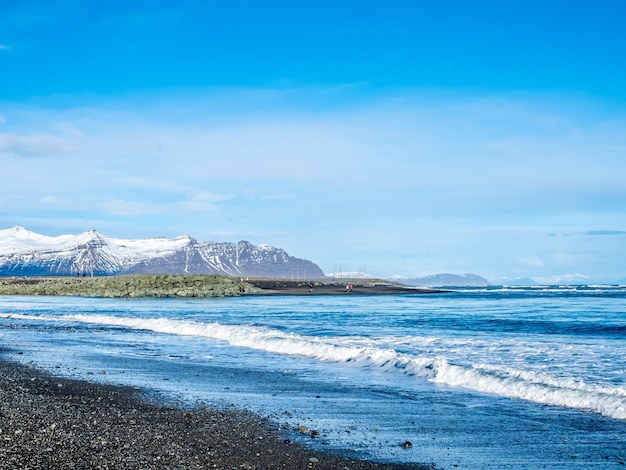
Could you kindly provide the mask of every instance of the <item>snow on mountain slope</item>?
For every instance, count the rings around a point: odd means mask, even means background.
[[[76,237],[71,235],[64,235],[56,237],[50,237],[32,232],[18,226],[10,229],[0,230],[0,255],[18,254],[27,253],[40,250],[62,250],[73,243]]]
[[[234,243],[200,242],[186,235],[172,239],[156,238],[129,240],[110,238],[94,230],[75,235],[64,235],[53,237],[37,234],[20,227],[0,231],[0,275],[75,275],[81,273],[104,275],[128,273],[164,273],[221,274],[240,276],[297,277],[324,277],[322,270],[312,262],[292,257],[283,250],[266,245],[257,246],[245,241]]]
[[[140,240],[126,240],[110,238],[105,236],[94,230],[87,231],[78,235],[63,235],[55,237],[51,237],[31,232],[21,227],[15,227],[7,230],[0,230],[0,257],[8,256],[16,259],[22,258],[45,260],[52,260],[70,257],[74,254],[80,259],[97,254],[96,258],[104,265],[108,265],[112,268],[118,264],[124,265],[157,256],[162,256],[173,252],[190,243],[190,237],[180,237],[172,240],[163,238],[159,238]]]

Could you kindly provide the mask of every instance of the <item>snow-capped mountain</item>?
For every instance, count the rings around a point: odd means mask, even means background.
[[[21,227],[0,230],[0,276],[49,275],[71,275],[84,274],[103,275],[148,273],[155,274],[185,273],[192,274],[218,274],[251,277],[317,278],[325,276],[322,270],[310,261],[289,256],[284,250],[266,245],[254,245],[246,241],[235,243],[201,242],[186,235],[172,239],[156,238],[129,240],[110,238],[94,230],[75,235],[64,235],[51,237],[31,232]]]
[[[408,285],[417,286],[440,287],[471,287],[486,286],[490,285],[488,280],[480,276],[473,274],[459,274],[443,273],[425,276],[425,277],[397,280]]]

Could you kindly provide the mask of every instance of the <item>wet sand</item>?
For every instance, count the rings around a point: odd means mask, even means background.
[[[263,469],[325,469],[329,470],[358,469],[398,470],[432,468],[418,465],[385,464],[358,460],[307,449],[286,439],[286,433],[271,422],[251,413],[231,408],[219,409],[208,406],[191,409],[179,408],[156,403],[139,390],[129,387],[119,387],[54,377],[34,367],[7,362],[0,358],[0,469],[236,469],[240,470]]]

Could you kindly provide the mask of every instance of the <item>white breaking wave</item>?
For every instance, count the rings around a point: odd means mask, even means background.
[[[0,317],[42,321],[65,321],[124,327],[166,334],[204,338],[223,341],[233,346],[258,350],[282,355],[299,356],[326,362],[348,362],[362,368],[375,369],[387,373],[398,373],[419,377],[434,383],[539,403],[593,411],[617,419],[626,419],[626,388],[588,384],[569,378],[557,378],[548,374],[490,365],[478,364],[470,366],[453,364],[443,357],[421,357],[400,353],[391,348],[383,348],[361,343],[352,337],[335,338],[325,337],[309,337],[274,329],[247,325],[231,325],[159,318],[133,318],[104,315],[66,315],[62,317],[0,314]]]
[[[603,415],[619,419],[626,419],[626,390],[622,387],[604,387],[586,384],[582,382],[574,382],[570,379],[557,379],[528,372],[502,369],[497,370],[487,367],[467,367],[450,364],[444,359],[440,359],[436,367],[436,372],[432,382],[455,387],[461,387],[477,391],[540,403],[594,411]]]

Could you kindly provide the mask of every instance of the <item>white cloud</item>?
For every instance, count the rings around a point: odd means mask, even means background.
[[[271,193],[265,194],[258,191],[254,189],[247,189],[243,191],[243,192],[247,198],[255,200],[268,201],[283,200],[287,200],[296,198],[296,195],[293,193],[281,193],[275,194]]]
[[[59,204],[61,201],[58,197],[50,195],[43,195],[39,200],[40,204],[50,205]]]
[[[193,195],[190,199],[190,201],[193,201],[209,203],[222,202],[227,201],[234,198],[233,196],[228,194],[221,194],[209,192],[200,192]]]
[[[0,133],[0,152],[4,152],[21,157],[38,157],[70,153],[76,150],[74,145],[56,136],[49,134],[33,134],[23,135],[12,133]]]
[[[550,255],[554,264],[558,266],[575,266],[577,262],[582,257],[579,255],[575,255],[571,253],[567,252],[555,252]]]
[[[124,217],[139,217],[157,215],[174,215],[183,213],[200,213],[213,212],[220,208],[219,202],[227,201],[233,198],[231,195],[203,192],[195,195],[184,201],[170,201],[159,203],[155,203],[120,199],[106,202],[101,205],[108,214]]]
[[[170,193],[175,194],[183,192],[189,189],[174,178],[166,178],[162,177],[157,173],[147,176],[119,176],[114,178],[112,182],[119,191],[129,192],[134,191],[156,191],[164,193]],[[145,174],[149,172],[149,170],[139,168],[132,171],[139,171]],[[119,163],[123,165],[124,162]]]
[[[72,159],[3,159],[0,182],[7,195],[4,205],[26,215],[36,212],[46,194],[57,194],[63,199],[53,209],[110,221],[150,236],[171,230],[177,233],[220,233],[288,248],[323,265],[382,266],[392,262],[391,273],[458,270],[487,275],[519,271],[531,277],[561,272],[587,272],[591,257],[565,255],[585,252],[595,240],[616,251],[615,260],[624,254],[619,237],[529,237],[527,233],[584,233],[591,227],[623,229],[626,173],[624,117],[589,113],[563,115],[556,103],[489,99],[435,101],[419,95],[395,100],[382,98],[321,110],[287,103],[299,91],[278,92],[273,106],[269,94],[259,107],[247,104],[247,94],[219,98],[216,106],[206,97],[195,100],[164,98],[156,105],[133,99],[107,106],[64,110],[11,110],[11,133],[0,134],[0,151],[24,157],[72,153]],[[158,225],[149,219],[134,223],[127,218],[158,215]],[[314,102],[309,95],[302,102]],[[518,256],[520,252],[539,255]],[[614,234],[606,231],[589,234]]]
[[[536,268],[541,267],[543,267],[544,263],[542,259],[540,257],[536,256],[518,256],[514,258],[516,262],[525,266]]]
[[[178,203],[180,209],[186,212],[197,213],[208,213],[213,212],[219,209],[219,205],[203,201],[193,200],[189,200]]]
[[[293,199],[296,197],[295,194],[290,193],[287,193],[283,194],[268,194],[260,196],[261,201],[267,201],[286,200]]]
[[[102,206],[107,213],[113,215],[124,217],[136,217],[154,215],[165,212],[163,206],[158,204],[138,202],[139,201],[115,200],[109,202],[103,203]]]
[[[187,200],[179,203],[178,204],[182,210],[189,212],[212,212],[219,209],[220,205],[215,203],[228,201],[234,197],[232,195],[220,194],[208,192],[201,192],[194,195]]]

